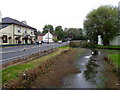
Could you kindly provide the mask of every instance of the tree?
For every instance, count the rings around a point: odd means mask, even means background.
[[[43,29],[42,33],[47,33],[49,29],[51,33],[52,32],[53,32],[54,29],[52,25],[48,24],[49,25],[45,25]]]
[[[41,32],[41,31],[37,31],[37,35],[42,33]]]
[[[67,33],[67,38],[70,38],[74,40],[79,40],[83,39],[83,32],[82,28],[67,28],[69,29],[65,29],[66,35]]]
[[[55,26],[55,31],[54,31],[57,36],[58,39],[60,40],[64,40],[65,36],[65,34],[62,28],[62,26],[57,26],[56,28]]]
[[[119,30],[119,22],[118,15],[119,17],[118,12],[118,8],[112,6],[104,5],[106,6],[101,6],[97,9],[95,9],[89,13],[86,17],[85,21],[84,22],[84,28],[86,32],[86,33],[91,41],[94,43],[97,43],[98,41],[98,35],[101,35],[102,41],[103,39],[103,44],[105,45],[109,45],[110,40],[112,39],[118,34]]]

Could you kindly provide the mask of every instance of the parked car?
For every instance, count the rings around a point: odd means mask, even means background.
[[[36,40],[35,43],[36,44],[42,44],[43,42],[44,41],[40,41]]]
[[[58,44],[62,44],[62,41],[58,41]]]

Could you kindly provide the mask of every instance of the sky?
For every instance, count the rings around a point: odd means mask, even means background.
[[[102,5],[109,5],[118,6],[118,3],[120,0],[0,0],[0,9],[2,16],[2,18],[7,17],[8,17],[19,20],[20,21],[26,21],[28,25],[29,25],[41,31],[46,24],[50,24],[54,26],[54,28],[59,25],[60,25],[64,28],[83,28],[83,22],[87,14],[94,9],[95,9]]]

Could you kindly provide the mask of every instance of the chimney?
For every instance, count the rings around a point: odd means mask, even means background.
[[[27,22],[25,21],[21,21],[22,23],[27,24]]]

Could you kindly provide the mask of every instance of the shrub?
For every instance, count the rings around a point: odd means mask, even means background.
[[[95,45],[93,43],[89,42],[82,42],[80,45],[80,47],[87,48],[95,48]]]
[[[72,42],[71,40],[70,45],[70,47],[80,47],[80,42]]]

